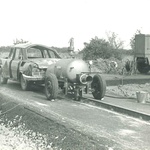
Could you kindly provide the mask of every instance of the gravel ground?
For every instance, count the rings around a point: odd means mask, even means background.
[[[99,139],[94,139],[94,138],[87,135],[85,135],[71,128],[67,128],[63,125],[60,124],[54,120],[50,120],[24,108],[21,106],[11,101],[6,101],[6,99],[0,97],[0,139],[1,137],[0,144],[0,150],[55,150],[85,150],[83,149],[90,150],[99,150],[97,149],[105,150],[109,150],[107,143],[101,144],[101,140],[100,142]]]
[[[136,98],[136,92],[139,91],[144,91],[150,94],[150,83],[145,83],[147,84],[130,84],[124,85],[112,86],[108,86],[107,88],[107,92],[110,93],[121,96],[124,96],[128,98],[128,97],[131,98]],[[147,101],[150,101],[150,97],[149,95],[149,100]]]
[[[78,132],[72,129],[68,129],[56,122],[52,120],[48,120],[43,117],[42,117],[19,106],[15,103],[8,101],[1,97],[0,102],[0,150],[23,150],[21,149],[30,150],[58,150],[56,149],[63,150],[70,150],[68,149],[75,150],[73,149],[80,150],[84,150],[82,149],[90,150],[94,150],[98,149],[105,150],[114,150],[106,145],[107,146],[101,146],[98,141],[97,141],[91,137],[89,137]],[[113,94],[128,97],[136,98],[136,91],[145,91],[149,93],[150,93],[150,83],[145,83],[147,84],[134,84],[115,86],[108,86],[107,88],[107,92]]]
[[[114,150],[106,145],[101,146],[99,141],[85,135],[72,129],[67,129],[67,128],[52,120],[48,120],[38,115],[23,108],[15,103],[14,103],[10,101],[6,101],[5,98],[0,98],[0,150],[23,150],[21,149],[30,150],[70,150],[82,150],[86,149],[87,150],[99,150],[97,149],[106,150]],[[150,83],[145,83],[147,84],[134,84],[115,86],[108,86],[107,88],[107,92],[117,95],[136,98],[136,91],[146,91],[150,93]]]
[[[0,126],[0,149],[3,150],[34,150],[36,149],[41,150],[43,149],[52,150],[51,145],[46,144],[46,137],[38,133],[38,134],[29,130],[25,129],[25,125],[20,123],[17,127],[15,127],[12,125],[16,123],[17,121],[18,123],[18,116],[15,117],[17,118],[12,121],[9,121],[7,124],[1,123]],[[28,135],[32,135],[32,138],[29,138]],[[0,120],[2,122],[4,121],[2,120]]]
[[[58,123],[51,120],[48,120],[23,108],[12,102],[6,101],[4,98],[0,100],[0,150],[23,150],[21,149],[30,150],[44,150],[71,149],[82,149],[92,150],[97,149],[107,150],[112,149],[107,146],[103,147],[97,143],[99,142],[95,140],[74,130],[72,129],[67,129],[63,126],[58,124]],[[150,93],[150,84],[146,83],[141,85],[137,84],[124,85],[116,86],[108,86],[107,88],[107,92],[112,94],[135,98],[136,96],[136,91],[146,91]],[[16,108],[12,110],[11,109],[11,108]]]
[[[20,111],[19,105],[15,105],[18,106],[18,107],[15,107],[13,103],[9,102],[3,102],[1,106],[0,123],[0,150],[42,150],[44,149],[49,150],[53,150],[51,143],[48,144],[47,142],[46,135],[43,135],[38,132],[34,132],[34,131],[27,128],[25,122],[25,120],[23,120],[23,117],[19,115],[15,115]],[[2,111],[2,109],[4,110],[7,109],[7,111]],[[4,104],[6,106],[3,106]],[[3,108],[1,107],[5,107]],[[11,108],[13,109],[10,109]],[[34,124],[34,121],[33,122]]]

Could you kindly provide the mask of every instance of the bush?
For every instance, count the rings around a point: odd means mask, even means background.
[[[91,59],[93,60],[99,58],[109,58],[110,56],[110,52],[109,54],[110,47],[108,43],[108,41],[107,43],[104,39],[100,39],[97,38],[93,39],[89,42],[91,43],[85,43],[85,47],[82,52],[83,52],[83,59],[88,60],[86,59]]]
[[[120,50],[115,50],[110,46],[109,42],[108,42],[104,39],[99,39],[96,37],[89,42],[91,43],[84,43],[85,45],[85,47],[82,52],[83,54],[83,59],[86,60],[90,59],[92,60],[100,58],[107,59],[111,57],[114,57],[118,59],[121,59],[122,53]]]

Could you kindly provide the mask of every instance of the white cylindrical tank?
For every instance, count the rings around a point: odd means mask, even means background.
[[[62,76],[62,77],[66,77],[69,81],[74,82],[76,82],[76,74],[79,74],[83,72],[89,72],[89,67],[85,61],[78,59],[62,59],[58,61],[54,64],[50,66],[49,67],[47,71],[48,72],[54,73],[58,78]]]

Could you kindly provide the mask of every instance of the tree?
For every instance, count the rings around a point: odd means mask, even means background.
[[[18,39],[15,40],[13,40],[13,43],[14,45],[23,43],[27,43],[29,42],[22,39],[18,40]]]
[[[112,32],[106,32],[107,38],[109,43],[112,48],[112,49],[116,50],[121,49],[123,49],[123,45],[124,43],[119,37],[118,39],[118,35],[116,33]]]
[[[91,59],[104,58],[108,58],[112,55],[111,54],[110,52],[111,48],[108,42],[104,39],[100,39],[97,37],[93,38],[92,38],[90,42],[91,43],[86,43],[86,42],[84,43],[85,47],[83,50],[83,59]]]
[[[135,35],[137,34],[141,34],[141,30],[139,29],[138,28],[132,37],[131,36],[130,43],[131,48],[134,52],[135,46]]]

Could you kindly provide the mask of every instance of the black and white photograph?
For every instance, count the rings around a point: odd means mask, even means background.
[[[149,18],[150,10],[150,0],[0,0],[0,150],[150,150],[150,22]]]

